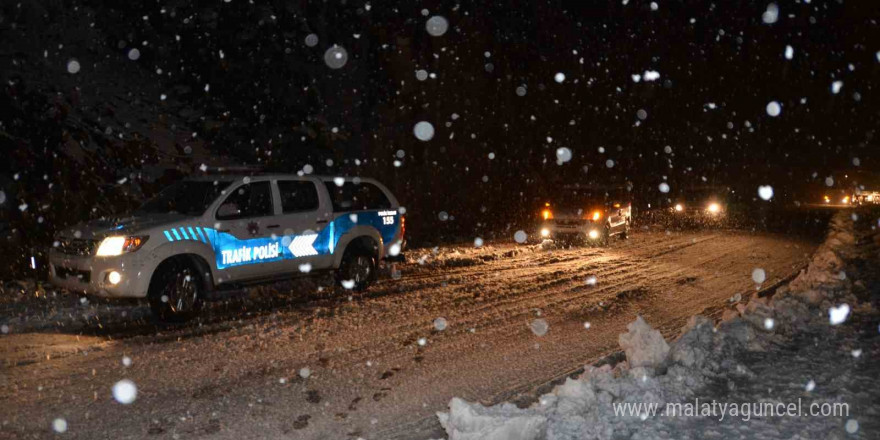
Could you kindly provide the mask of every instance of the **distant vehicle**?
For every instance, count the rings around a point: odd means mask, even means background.
[[[873,205],[880,204],[880,191],[861,190],[855,194],[854,193],[851,197],[852,204],[857,205]]]
[[[161,320],[185,320],[198,314],[207,292],[222,286],[264,281],[323,271],[335,271],[338,282],[346,288],[364,291],[376,277],[378,262],[387,256],[399,256],[404,244],[404,216],[398,202],[387,188],[372,179],[285,175],[257,176],[204,176],[181,181],[165,189],[125,219],[94,221],[67,229],[59,234],[50,255],[50,281],[59,287],[104,297],[148,298],[153,312]]]
[[[623,189],[615,188],[608,189],[570,185],[562,188],[559,192],[548,199],[540,210],[540,225],[539,230],[541,238],[559,240],[577,240],[593,243],[607,244],[612,235],[627,238],[632,224],[632,205]]]
[[[822,203],[831,206],[848,205],[846,206],[859,204],[859,197],[857,194],[853,194],[850,190],[836,189],[838,190],[830,190],[825,192],[822,197]]]
[[[673,203],[667,209],[673,225],[682,226],[692,226],[718,224],[727,217],[727,196],[728,190],[725,188],[701,187],[684,190],[679,196],[672,199]]]
[[[716,218],[724,215],[726,211],[726,207],[723,203],[713,200],[709,200],[703,203],[697,202],[690,202],[683,200],[678,200],[673,206],[669,208],[669,211],[675,214],[684,215],[686,214],[695,215],[706,217]]]

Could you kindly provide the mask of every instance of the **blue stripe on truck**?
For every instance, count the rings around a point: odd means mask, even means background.
[[[327,226],[316,233],[270,237],[258,237],[246,239],[239,239],[229,233],[217,231],[211,228],[186,226],[163,231],[170,243],[181,239],[201,241],[209,245],[214,251],[217,270],[241,265],[255,264],[316,255],[332,255],[341,238],[356,226],[368,226],[377,230],[385,244],[391,243],[400,231],[400,215],[397,210],[375,210],[358,212],[355,214],[341,214],[329,222]]]

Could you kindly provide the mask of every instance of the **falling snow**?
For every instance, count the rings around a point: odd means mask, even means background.
[[[842,323],[846,320],[850,313],[850,306],[847,304],[842,304],[842,305],[830,308],[828,312],[829,316],[829,320],[831,325],[837,325]]]
[[[345,66],[348,60],[348,56],[347,52],[344,48],[334,45],[326,50],[324,57],[324,61],[326,65],[332,69],[339,69]]]
[[[414,437],[474,438],[771,438],[875,438],[876,373],[875,310],[867,299],[877,288],[874,259],[879,225],[876,197],[876,76],[879,59],[872,2],[766,1],[749,5],[619,0],[595,15],[584,5],[480,3],[436,4],[333,2],[281,5],[225,0],[201,5],[11,2],[3,13],[4,109],[0,133],[9,146],[0,180],[0,333],[8,346],[3,429],[15,436],[107,438],[128,429],[163,436]],[[244,240],[276,241],[286,257],[295,236],[314,236],[318,257],[272,261],[296,279],[241,287],[233,275],[245,267],[215,270],[211,239],[166,240],[167,233],[215,215],[218,203],[147,215],[130,213],[167,185],[195,176],[225,198],[230,173],[256,189],[257,175],[286,173],[320,188],[314,199],[272,183],[265,215],[201,224]],[[860,403],[841,418],[716,423],[643,417],[609,419],[602,402],[701,397],[781,401],[804,396]],[[171,325],[161,324],[150,308],[178,307],[171,291],[156,293],[144,261],[163,261],[153,250],[184,244],[206,256],[183,281],[202,275],[205,286],[235,285],[199,296],[200,317]],[[325,263],[347,256],[346,224],[400,230],[406,235],[374,234],[372,282],[367,289]],[[544,228],[589,222],[594,210],[609,224],[628,209],[611,208],[618,202],[633,203],[624,233],[593,241]],[[108,236],[149,238],[142,249],[103,259],[102,270],[79,262]],[[96,299],[71,286],[109,284],[117,260],[124,290],[143,283],[142,302]],[[437,421],[429,418],[452,395],[487,402],[511,395],[518,405],[484,407],[457,399]],[[618,349],[624,353],[556,382],[546,383]],[[358,176],[371,176],[389,189],[371,193]]]
[[[529,325],[530,328],[533,334],[537,336],[545,336],[549,330],[549,325],[546,320],[542,319],[534,319]]]
[[[560,164],[568,162],[572,159],[572,153],[570,149],[566,147],[561,147],[556,150],[556,156],[557,160]]]
[[[444,35],[447,31],[449,26],[448,22],[444,17],[440,16],[432,16],[426,23],[426,29],[429,34],[435,37],[439,37]]]
[[[112,395],[116,401],[122,404],[130,404],[134,402],[137,396],[137,388],[134,382],[126,378],[115,383],[112,388]]]
[[[57,418],[53,420],[52,425],[52,429],[57,433],[64,433],[66,432],[68,428],[68,424],[66,420],[62,418]]]
[[[432,124],[426,121],[421,121],[414,125],[413,132],[416,138],[420,140],[425,142],[429,141],[433,138],[435,133],[434,128]]]
[[[67,69],[68,73],[73,74],[77,74],[80,70],[81,67],[79,61],[75,60],[69,60],[67,64]]]
[[[766,24],[772,24],[776,23],[779,17],[779,10],[778,6],[774,3],[769,3],[765,11],[762,15],[762,21]]]

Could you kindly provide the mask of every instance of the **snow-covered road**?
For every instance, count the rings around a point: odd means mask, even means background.
[[[53,419],[65,418],[68,438],[426,438],[443,436],[434,412],[445,409],[452,395],[488,404],[511,399],[527,399],[547,390],[550,382],[617,351],[617,336],[638,313],[669,338],[677,333],[691,315],[719,316],[733,301],[776,286],[805,266],[816,244],[780,236],[720,231],[673,233],[640,231],[608,248],[580,247],[561,249],[503,243],[410,251],[410,263],[393,268],[392,275],[363,295],[317,288],[323,281],[260,288],[247,298],[212,304],[203,320],[186,326],[157,329],[146,321],[144,307],[85,304],[67,296],[32,299],[26,311],[19,303],[0,304],[9,333],[1,337],[0,434],[17,438],[43,438],[51,434]],[[137,384],[137,399],[129,405],[120,404],[110,395],[113,384],[126,378]],[[763,269],[767,279],[758,286],[753,279],[754,269]]]

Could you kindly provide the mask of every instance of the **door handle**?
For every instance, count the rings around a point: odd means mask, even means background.
[[[316,223],[319,224],[324,224],[328,223],[328,220],[324,219],[325,220],[317,220]]]
[[[217,232],[226,233],[230,232],[230,229],[218,229]]]
[[[281,227],[279,226],[281,225],[276,224],[272,224],[274,225],[269,225],[265,228],[270,229]]]

